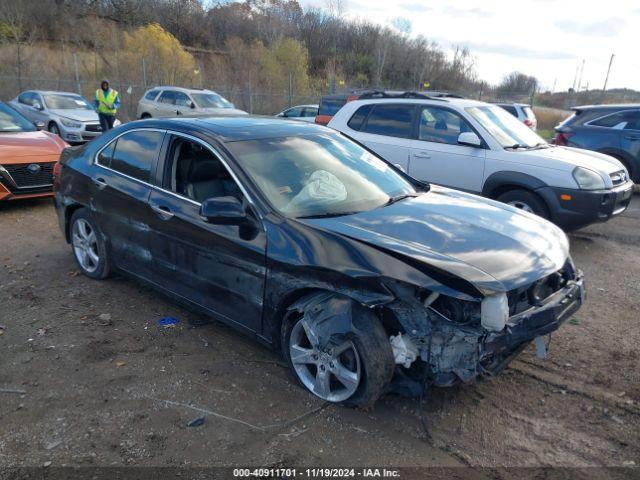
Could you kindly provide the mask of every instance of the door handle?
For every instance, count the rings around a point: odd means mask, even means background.
[[[624,138],[632,141],[636,141],[640,140],[640,136],[636,135],[625,135]]]
[[[174,214],[168,207],[164,206],[150,205],[151,209],[159,215],[163,220],[167,220],[171,219],[174,215]]]
[[[93,178],[93,182],[99,190],[102,190],[107,187],[108,184],[107,183],[103,178],[99,177],[94,179]]]
[[[419,158],[428,159],[432,158],[430,157],[432,156],[424,152],[420,152],[418,153],[414,153],[414,157]]]

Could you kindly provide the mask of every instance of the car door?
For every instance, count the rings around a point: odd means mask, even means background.
[[[107,240],[112,260],[118,267],[144,278],[149,278],[152,259],[149,250],[149,220],[154,217],[148,206],[148,201],[151,190],[151,179],[154,174],[159,151],[165,134],[164,130],[148,129],[138,129],[128,131],[110,142],[97,153],[92,178],[91,205],[100,228]]]
[[[626,117],[626,123],[620,137],[621,146],[621,150],[627,152],[636,159],[636,162],[640,162],[640,110],[628,111]]]
[[[411,156],[408,173],[416,179],[473,192],[481,192],[486,154],[485,148],[472,147],[458,144],[458,138],[461,132],[476,132],[473,128],[459,113],[444,107],[429,105],[421,105],[419,112],[416,139],[412,141]]]
[[[391,163],[400,166],[407,171],[409,164],[409,158],[411,146],[411,139],[416,108],[416,104],[405,104],[382,103],[378,104],[366,105],[359,108],[347,123],[350,128],[358,131],[353,137]]]
[[[175,106],[176,92],[172,90],[166,90],[161,93],[156,102],[156,107],[154,116],[163,118],[172,117],[176,117],[176,108]]]
[[[175,114],[178,116],[197,116],[197,109],[191,108],[192,100],[186,93],[175,91]]]
[[[150,252],[154,260],[153,266],[154,282],[169,291],[199,305],[228,321],[251,331],[260,333],[266,268],[266,236],[248,200],[218,155],[203,141],[176,133],[168,135],[162,165],[157,174],[157,183],[161,186],[151,193],[148,207],[153,216],[150,225]],[[237,197],[245,203],[254,225],[213,225],[200,216],[201,202],[208,198],[229,195]]]

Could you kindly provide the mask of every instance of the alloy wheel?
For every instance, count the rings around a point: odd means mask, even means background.
[[[74,222],[72,230],[72,243],[75,257],[82,268],[87,272],[92,273],[96,271],[100,262],[98,246],[98,241],[95,230],[91,226],[89,222],[81,217]]]
[[[515,200],[508,203],[508,204],[513,206],[524,211],[531,213],[535,213],[532,207],[526,203],[522,201],[519,201]]]
[[[289,353],[294,369],[300,380],[312,393],[325,400],[332,402],[340,402],[349,399],[358,389],[362,376],[360,358],[356,347],[352,340],[347,340],[337,346],[331,346],[321,350],[318,345],[318,335],[311,324],[303,318],[292,328],[289,343]]]

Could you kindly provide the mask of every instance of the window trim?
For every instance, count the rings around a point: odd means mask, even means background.
[[[432,107],[447,111],[462,118],[482,142],[480,146],[476,147],[469,147],[465,145],[461,145],[457,143],[453,144],[435,142],[431,142],[427,140],[423,140],[419,138],[420,115],[416,115],[416,121],[414,135],[413,139],[417,141],[430,143],[440,145],[445,145],[472,148],[479,148],[487,150],[490,149],[489,145],[473,123],[465,116],[466,112],[462,112],[444,105],[427,103],[419,104],[421,114],[423,107]]]
[[[158,191],[163,192],[187,201],[200,207],[202,204],[194,200],[164,188],[136,178],[103,165],[98,162],[98,158],[101,152],[107,148],[111,143],[115,142],[122,136],[130,132],[141,131],[154,131],[180,136],[199,143],[206,148],[219,159],[238,186],[243,195],[254,208],[258,212],[258,216],[262,217],[253,199],[248,193],[245,187],[239,180],[236,174],[230,167],[219,151],[207,142],[194,136],[178,131],[167,129],[138,127],[140,128],[133,128],[119,134],[97,150],[93,157],[93,164],[99,167],[112,172]],[[157,180],[157,168],[160,160],[159,156],[156,160],[154,171],[149,177]],[[163,145],[160,145],[159,155],[162,155]],[[162,159],[163,164],[166,160]]]
[[[633,112],[637,111],[640,115],[640,109],[636,108],[630,108],[626,109],[616,110],[615,112],[606,114],[588,121],[583,124],[585,126],[608,129],[611,130],[616,130],[620,131],[625,129],[627,121],[626,120],[625,127],[620,128],[616,128],[618,124],[616,126],[610,127],[598,125],[594,125],[593,123],[604,119],[611,116],[616,115],[623,113],[629,112]]]

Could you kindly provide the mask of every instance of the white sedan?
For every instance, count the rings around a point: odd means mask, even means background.
[[[288,108],[276,115],[276,117],[281,117],[304,121],[313,123],[318,113],[319,105],[317,104],[310,104],[308,105],[300,105]]]

